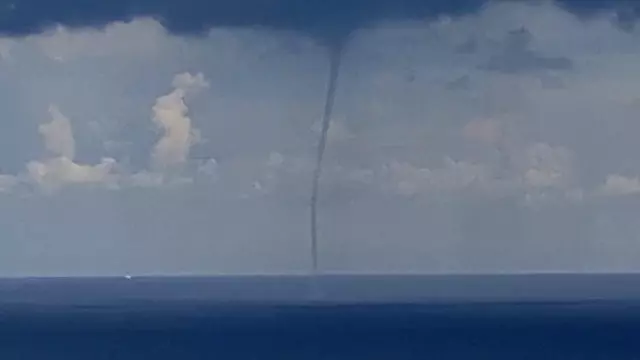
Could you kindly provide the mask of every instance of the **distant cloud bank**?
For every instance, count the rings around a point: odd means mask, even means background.
[[[345,47],[320,194],[322,263],[327,271],[395,272],[626,271],[636,271],[640,228],[630,215],[640,207],[640,151],[638,114],[640,103],[640,29],[620,24],[620,10],[601,10],[583,18],[549,1],[536,3],[497,2],[437,17],[386,19],[353,31]],[[37,31],[0,36],[0,215],[6,241],[1,245],[0,276],[32,274],[296,273],[308,271],[308,201],[328,66],[327,49],[310,34],[294,27],[272,28],[215,26],[195,35],[182,33],[151,17],[143,16],[86,28],[54,23]]]

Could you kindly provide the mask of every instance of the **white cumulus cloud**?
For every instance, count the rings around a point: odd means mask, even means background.
[[[42,162],[38,161],[32,161],[27,164],[28,176],[39,185],[48,189],[55,189],[67,184],[103,184],[116,186],[117,177],[113,172],[116,163],[114,159],[108,158],[103,159],[99,164],[93,165],[88,165],[78,164],[66,157],[57,157]]]
[[[561,147],[553,147],[545,143],[537,143],[527,148],[527,157],[528,163],[524,175],[524,180],[527,185],[536,188],[563,188],[571,185],[573,168],[572,159],[572,155],[569,150]]]
[[[629,177],[617,174],[608,175],[604,184],[600,190],[602,194],[607,195],[616,196],[636,194],[640,193],[640,180],[636,177]]]
[[[162,171],[184,163],[188,157],[190,147],[199,140],[198,132],[192,128],[192,120],[187,116],[188,108],[185,102],[185,97],[190,93],[209,86],[201,72],[194,76],[188,73],[184,73],[175,76],[173,82],[174,90],[169,94],[158,98],[153,108],[153,121],[164,133],[153,149],[152,160],[152,167]]]
[[[75,141],[73,135],[72,127],[69,119],[61,113],[59,109],[54,105],[50,105],[49,112],[52,118],[51,122],[43,124],[39,126],[39,131],[43,138],[46,149],[54,156],[66,157],[72,161],[75,157]]]
[[[67,184],[104,184],[115,185],[116,177],[113,171],[117,162],[111,158],[103,158],[99,164],[93,165],[78,164],[74,162],[75,154],[75,141],[70,121],[55,105],[51,105],[48,110],[52,118],[50,122],[39,125],[39,131],[42,136],[45,146],[52,157],[43,161],[30,161],[27,165],[27,175],[31,181],[48,190],[54,190]]]

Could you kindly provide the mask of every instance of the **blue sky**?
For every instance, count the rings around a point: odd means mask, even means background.
[[[0,191],[0,276],[57,275],[305,273],[309,266],[309,192],[328,67],[326,40],[348,32],[322,182],[320,210],[321,267],[330,272],[449,273],[571,271],[638,271],[640,229],[633,215],[640,209],[639,109],[640,31],[634,27],[633,3],[590,2],[588,7],[575,2],[375,1],[318,2],[245,0],[230,2],[110,1],[88,5],[72,2],[16,1],[2,4],[0,34]]]

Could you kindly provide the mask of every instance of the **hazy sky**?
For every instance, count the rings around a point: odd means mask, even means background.
[[[291,10],[289,0],[264,8],[245,0],[244,9],[211,1],[211,18],[202,15],[201,2],[166,2],[165,14],[143,1],[114,1],[112,8],[74,10],[63,2],[50,8],[35,0],[15,1],[0,11],[0,122],[0,276],[55,275],[305,273],[309,268],[309,195],[328,68],[325,36],[333,20],[341,31],[352,30],[345,48],[322,183],[319,213],[322,270],[336,272],[421,272],[640,271],[640,141],[640,33],[632,9],[595,1],[589,9],[566,2],[511,3],[467,1],[459,9],[433,2],[429,8],[408,0],[396,13],[390,1],[376,0],[377,7],[359,6],[356,0],[347,2],[339,22],[317,4]],[[396,16],[385,20],[380,10]]]

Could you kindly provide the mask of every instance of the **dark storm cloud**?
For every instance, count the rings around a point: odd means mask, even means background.
[[[100,1],[79,0],[2,0],[0,4],[0,32],[7,34],[24,34],[37,32],[53,24],[84,27],[99,27],[118,20],[128,20],[141,16],[150,16],[161,20],[166,27],[175,32],[198,32],[210,27],[219,26],[262,26],[283,29],[289,29],[324,36],[329,28],[347,31],[381,20],[400,20],[421,19],[441,15],[458,15],[477,11],[486,4],[486,0],[278,0],[121,0]],[[635,1],[581,0],[558,0],[557,3],[570,11],[587,16],[602,10],[616,10],[622,23],[638,15],[640,7]]]
[[[127,20],[141,16],[150,16],[160,20],[171,31],[184,33],[199,32],[208,28],[221,26],[242,27],[261,26],[280,29],[293,30],[326,37],[328,30],[343,32],[383,19],[417,19],[444,14],[458,14],[476,11],[487,1],[483,0],[437,0],[433,1],[411,0],[255,0],[186,0],[182,1],[168,0],[121,0],[99,1],[65,0],[5,0],[0,3],[0,32],[11,34],[25,34],[40,31],[44,27],[56,24],[78,27],[99,27],[116,20]]]
[[[573,64],[571,60],[565,57],[547,56],[537,53],[529,48],[534,36],[525,28],[511,31],[507,35],[504,47],[498,53],[493,55],[483,69],[508,73],[518,73],[535,71],[554,70],[567,70],[571,69]]]

